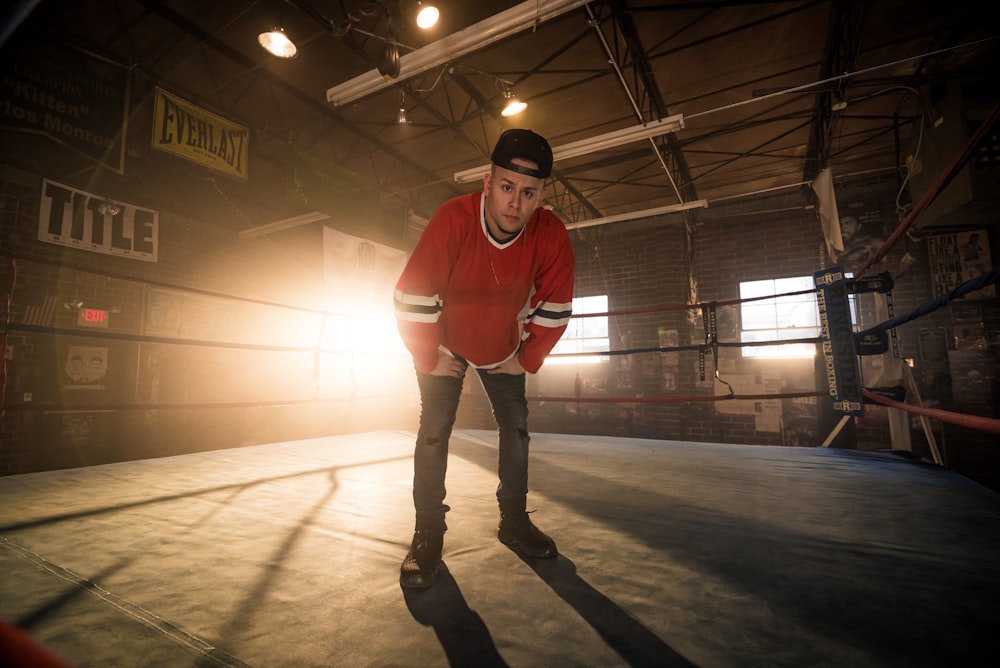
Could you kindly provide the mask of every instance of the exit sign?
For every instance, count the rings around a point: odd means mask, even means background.
[[[100,328],[107,328],[109,324],[109,313],[107,310],[91,308],[80,308],[78,312],[77,326],[82,326]]]

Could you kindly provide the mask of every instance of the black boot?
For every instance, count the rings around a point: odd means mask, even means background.
[[[443,535],[446,529],[443,518],[430,521],[418,519],[411,545],[402,563],[400,570],[400,586],[407,588],[423,588],[430,587],[434,582],[442,565]]]
[[[498,537],[501,542],[510,547],[518,549],[528,556],[535,558],[554,558],[557,554],[556,545],[550,537],[533,525],[523,502],[513,503],[503,502],[501,506],[501,518],[498,529]]]

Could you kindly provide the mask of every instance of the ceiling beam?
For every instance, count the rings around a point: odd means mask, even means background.
[[[326,100],[336,106],[347,104],[372,94],[397,82],[422,73],[462,56],[477,51],[532,27],[586,4],[589,0],[527,0],[489,18],[404,55],[399,58],[399,76],[388,80],[376,68],[327,89]]]
[[[648,101],[650,109],[649,117],[660,119],[668,116],[667,105],[661,93],[646,50],[640,38],[628,5],[624,0],[612,0],[612,16],[623,39],[632,59],[623,59],[631,63],[637,92]],[[668,164],[664,162],[658,142],[651,139],[649,143],[676,191],[680,202],[696,199],[697,195],[688,166],[679,142],[675,136],[669,135],[659,140],[668,151],[677,175],[675,175]],[[595,20],[595,28],[598,32],[606,53],[614,62],[616,70],[620,73],[623,63],[610,49],[606,39]],[[630,93],[630,101],[639,122],[646,122],[647,117]],[[619,75],[622,86],[628,91],[628,87]],[[594,18],[590,6],[586,11]]]
[[[854,70],[870,8],[870,0],[832,0],[830,13],[829,30],[822,58],[819,80],[823,81]],[[846,97],[849,77],[836,79],[833,85],[816,90],[813,109],[814,121],[811,128],[803,170],[803,181],[811,181],[827,166],[832,140],[834,116],[833,105],[835,101]]]
[[[259,70],[256,63],[211,35],[173,10],[166,7],[156,0],[136,0],[149,10],[172,24],[179,29],[192,35],[201,43],[208,45],[234,62],[250,70],[255,70],[261,78],[307,107],[319,111],[322,116],[349,130],[379,150],[389,155],[394,159],[426,177],[429,182],[439,182],[438,175],[398,151],[391,145],[366,132],[356,125],[346,120],[334,109],[292,85],[280,77],[264,69]],[[448,188],[456,195],[464,192],[455,185],[444,182],[443,187]]]

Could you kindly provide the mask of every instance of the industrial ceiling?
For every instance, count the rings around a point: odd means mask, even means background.
[[[401,222],[409,215],[427,218],[444,199],[481,187],[481,181],[456,182],[456,174],[487,164],[491,146],[506,127],[528,127],[546,136],[556,149],[670,117],[681,120],[677,131],[557,160],[547,201],[567,223],[640,216],[649,210],[699,203],[711,211],[773,192],[805,199],[811,179],[828,167],[837,181],[885,177],[904,185],[926,132],[940,115],[934,97],[951,86],[996,101],[997,29],[964,3],[818,0],[755,2],[596,0],[592,2],[441,0],[439,25],[424,33],[411,24],[412,0],[163,0],[52,0],[8,6],[3,48],[8,50],[41,38],[96,54],[128,69],[133,80],[124,183],[109,178],[101,167],[65,155],[57,160],[5,134],[4,162],[120,189],[118,196],[166,198],[172,193],[178,211],[236,231],[265,230],[286,220],[312,222],[309,208],[288,198],[287,165],[289,146],[378,190],[382,219]],[[241,182],[150,151],[147,116],[157,88],[250,129],[249,179]],[[298,45],[298,56],[284,61],[263,51],[256,40],[262,29],[279,24]],[[526,102],[527,110],[510,118],[499,114],[508,90]],[[367,78],[377,87],[345,102],[338,91]],[[399,124],[401,106],[408,122]]]

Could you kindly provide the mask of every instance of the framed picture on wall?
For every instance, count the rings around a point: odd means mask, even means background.
[[[935,296],[945,295],[956,287],[986,273],[993,268],[990,252],[988,233],[984,229],[929,236],[927,240],[931,273],[932,289]],[[973,291],[965,295],[964,299],[984,299],[996,297],[995,285],[987,285],[981,289]]]
[[[88,345],[73,344],[65,346],[60,377],[60,387],[63,391],[84,392],[107,389],[107,384],[109,349],[107,345]]]
[[[76,406],[111,403],[121,400],[122,379],[129,374],[121,367],[122,362],[129,359],[129,344],[82,338],[69,340],[53,349],[52,372],[50,378],[51,398],[70,406]]]

